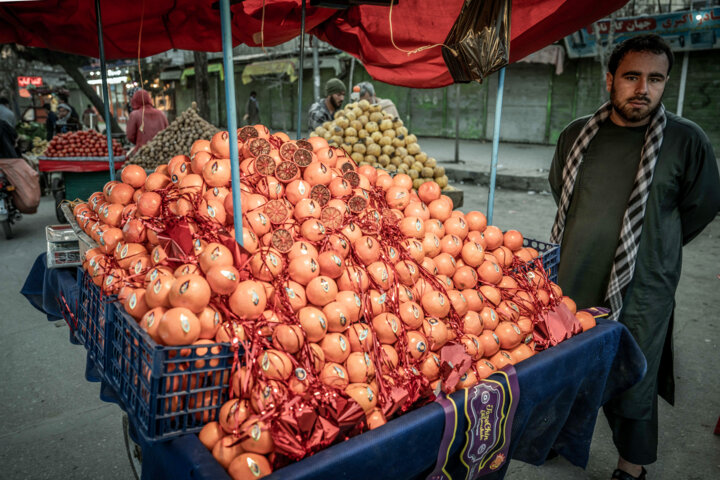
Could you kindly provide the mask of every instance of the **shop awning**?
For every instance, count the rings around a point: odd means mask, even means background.
[[[283,59],[277,60],[255,62],[250,64],[245,67],[242,73],[242,80],[243,84],[247,84],[256,79],[261,79],[269,76],[277,78],[278,77],[287,76],[290,82],[295,82],[297,79],[297,59]]]
[[[439,46],[408,55],[406,51],[444,42],[457,19],[465,0],[401,0],[393,7],[391,39],[389,8],[384,6],[356,5],[343,10],[307,6],[305,27],[307,32],[360,59],[372,78],[391,84],[421,88],[441,87],[454,83]],[[145,57],[175,48],[202,51],[221,51],[220,15],[215,0],[155,0],[128,7],[127,2],[103,2],[103,24],[105,51],[107,59]],[[16,43],[95,57],[99,57],[94,0],[41,0],[32,2],[3,3],[0,7],[0,43]],[[628,0],[511,0],[510,62],[516,61],[600,19],[624,5]],[[231,5],[233,45],[272,46],[286,42],[298,36],[301,29],[301,0],[245,0]],[[138,46],[142,19],[142,43]]]
[[[208,65],[208,73],[219,73],[220,80],[224,81],[224,69],[222,63],[214,63]],[[180,77],[181,82],[186,81],[186,77],[195,75],[195,67],[188,67],[183,70]]]

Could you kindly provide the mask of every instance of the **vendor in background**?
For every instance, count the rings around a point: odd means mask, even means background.
[[[64,104],[69,107],[70,111],[70,116],[73,124],[80,124],[80,118],[76,110],[70,103],[68,94],[64,93],[58,93],[57,95],[59,99],[61,104]]]
[[[47,113],[45,125],[46,129],[46,140],[49,141],[53,138],[55,134],[58,117],[56,113],[52,111],[50,103],[45,103],[43,106]]]
[[[658,431],[658,394],[672,404],[674,400],[674,385],[672,344],[676,287],[680,279],[683,246],[697,236],[716,216],[720,207],[720,184],[716,159],[707,136],[698,125],[664,110],[662,99],[673,63],[673,54],[667,43],[658,35],[638,35],[618,45],[610,56],[606,78],[610,101],[601,106],[594,115],[574,120],[559,136],[548,179],[558,208],[550,242],[562,244],[558,283],[579,309],[597,306],[611,307],[611,320],[620,321],[629,329],[647,359],[647,371],[642,380],[603,406],[620,457],[612,477],[616,480],[646,479],[644,466],[657,461]]]
[[[308,125],[310,132],[314,131],[317,127],[322,125],[324,122],[333,120],[334,114],[341,106],[345,98],[346,90],[344,83],[340,80],[336,78],[331,78],[325,85],[325,97],[319,99],[311,105],[308,114]]]
[[[243,120],[247,122],[247,125],[256,125],[261,123],[259,111],[259,106],[255,91],[251,91],[250,96],[247,102],[246,107],[246,112],[244,116],[243,115]]]
[[[55,134],[60,134],[79,130],[80,126],[77,118],[73,117],[71,107],[65,103],[61,103],[58,107],[57,115],[58,117],[55,127]]]
[[[390,99],[383,99],[376,97],[374,86],[368,81],[358,83],[359,91],[359,100],[366,100],[372,104],[377,104],[382,107],[382,111],[389,114],[394,118],[398,118],[399,114],[395,105]]]
[[[4,121],[8,123],[13,129],[16,124],[15,115],[11,109],[10,110],[10,105],[9,100],[5,97],[0,97],[0,121]]]
[[[133,95],[131,101],[132,111],[129,117],[126,130],[126,135],[129,141],[135,144],[136,148],[135,151],[149,141],[159,132],[168,126],[168,122],[167,118],[163,112],[155,108],[149,93],[143,89],[139,89]]]

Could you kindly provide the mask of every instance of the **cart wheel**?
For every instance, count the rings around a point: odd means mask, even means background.
[[[129,431],[130,427],[128,415],[123,411],[122,418],[124,439],[127,453],[134,476],[136,480],[140,480],[142,473],[142,450],[140,446],[134,442],[130,436],[130,432]]]

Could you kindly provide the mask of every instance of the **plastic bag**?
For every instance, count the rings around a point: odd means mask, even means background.
[[[510,34],[510,0],[485,1],[479,0],[466,0],[458,18],[449,33],[444,43],[448,46],[442,48],[443,57],[448,69],[456,83],[466,83],[474,80],[480,82],[491,73],[500,69],[508,64],[509,60]]]
[[[2,170],[9,181],[16,188],[13,192],[13,200],[16,207],[21,213],[28,214],[36,213],[40,202],[41,194],[38,172],[31,167],[23,158],[17,159],[0,159],[0,170]]]

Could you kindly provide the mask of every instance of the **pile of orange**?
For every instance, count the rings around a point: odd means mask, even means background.
[[[225,131],[194,143],[188,156],[178,155],[149,175],[135,164],[124,168],[120,182],[108,182],[104,189],[73,209],[77,222],[101,246],[88,252],[83,266],[105,294],[118,294],[125,307],[158,344],[169,345],[231,343],[245,350],[232,372],[228,399],[215,420],[204,427],[199,438],[234,478],[253,478],[268,473],[281,456],[297,459],[320,448],[310,442],[292,453],[276,445],[277,426],[294,402],[323,413],[339,397],[353,400],[362,410],[356,431],[380,426],[399,411],[432,399],[435,392],[471,387],[497,369],[535,355],[533,328],[538,316],[563,301],[574,311],[574,304],[546,277],[535,249],[523,247],[522,234],[489,226],[483,213],[457,211],[435,182],[425,182],[414,192],[412,179],[404,174],[392,176],[369,165],[358,166],[343,150],[318,137],[295,141],[259,125],[241,128],[234,139],[240,148],[241,208],[233,209],[229,147],[231,136]],[[470,362],[451,385],[441,360],[442,348],[461,344]],[[181,224],[193,241],[190,249],[175,248],[170,238]],[[242,214],[244,251],[234,251],[234,214]],[[578,318],[585,329],[594,325],[593,317],[580,313]],[[407,394],[398,402],[397,391]]]

